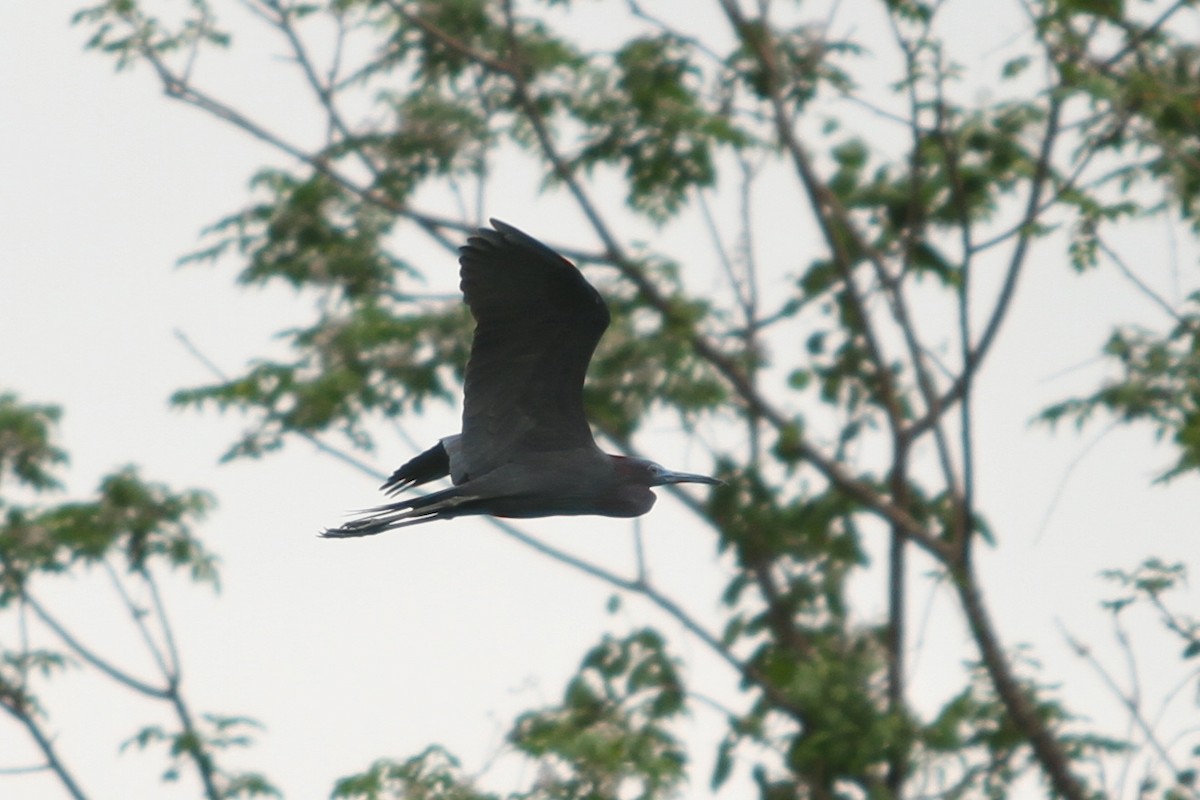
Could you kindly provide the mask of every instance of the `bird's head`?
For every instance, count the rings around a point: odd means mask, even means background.
[[[682,483],[699,483],[719,486],[723,481],[706,475],[672,471],[655,462],[646,459],[630,457],[614,457],[617,472],[626,481],[649,487]]]

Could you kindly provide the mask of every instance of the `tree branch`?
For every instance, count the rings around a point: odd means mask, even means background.
[[[1042,142],[1041,150],[1030,185],[1030,193],[1019,229],[1018,237],[998,298],[979,341],[971,350],[959,376],[941,398],[939,407],[948,408],[960,400],[989,351],[1011,304],[1017,283],[1026,258],[1030,241],[1035,232],[1036,220],[1040,213],[1040,200],[1051,170],[1050,162],[1054,145],[1057,139],[1062,100],[1056,95],[1052,95],[1048,116],[1047,127]],[[936,422],[936,417],[930,413],[912,425],[910,429],[914,435]]]
[[[1110,673],[1091,652],[1089,648],[1069,632],[1060,620],[1056,620],[1056,624],[1066,643],[1077,656],[1085,661],[1099,677],[1112,694],[1128,711],[1133,722],[1142,733],[1159,759],[1175,777],[1183,772],[1176,764],[1152,726],[1143,715],[1137,698],[1127,694],[1119,687]],[[1200,792],[1180,784],[1173,789],[1194,798],[1200,798]],[[1128,654],[1128,645],[1123,640],[1123,646]],[[1124,640],[1123,634],[1118,635]]]
[[[87,796],[58,756],[53,744],[43,731],[28,709],[20,707],[0,693],[0,707],[25,727],[43,755],[47,763],[45,767],[53,771],[67,792],[73,800],[88,800]]]
[[[627,257],[557,149],[536,105],[516,70],[505,62],[468,46],[391,0],[389,4],[398,15],[461,54],[484,66],[510,78],[513,82],[518,104],[526,115],[554,174],[562,180],[599,236],[606,251],[605,258],[618,267],[623,277],[632,283],[646,303],[669,320],[674,314],[671,303]],[[872,512],[895,525],[923,548],[940,556],[947,554],[945,545],[904,510],[896,507],[887,497],[866,483],[848,474],[842,466],[807,442],[798,444],[800,457],[811,464],[828,480]],[[690,344],[698,356],[712,365],[730,384],[749,410],[767,420],[778,432],[790,428],[790,420],[763,397],[733,360],[720,351],[704,336],[693,328],[688,335]]]
[[[1068,800],[1087,800],[1091,796],[1084,785],[1072,772],[1068,758],[1061,745],[1037,711],[1030,696],[1015,678],[1008,659],[1000,646],[971,566],[964,564],[954,571],[953,583],[988,675],[1010,718],[1028,742],[1056,793]]]
[[[137,679],[114,666],[87,647],[75,637],[30,594],[25,592],[22,599],[41,621],[77,656],[116,682],[142,695],[159,699],[166,699],[169,692]]]

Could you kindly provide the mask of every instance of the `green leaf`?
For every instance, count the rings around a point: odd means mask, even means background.
[[[1011,79],[1016,77],[1026,71],[1032,62],[1030,56],[1019,56],[1005,62],[1000,73],[1003,79]]]
[[[53,472],[68,461],[66,454],[55,442],[55,429],[61,418],[61,409],[55,406],[23,404],[14,393],[0,392],[0,482],[10,475],[20,483],[40,493],[61,488],[61,483]]]

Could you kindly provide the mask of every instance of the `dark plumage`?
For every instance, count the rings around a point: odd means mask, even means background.
[[[721,483],[709,476],[672,472],[648,460],[607,455],[597,448],[583,410],[582,389],[587,366],[610,318],[606,303],[573,264],[537,240],[494,218],[491,229],[480,229],[460,250],[461,288],[476,325],[466,373],[462,433],[444,438],[397,469],[382,487],[389,496],[449,475],[454,486],[425,496],[380,506],[321,535],[336,538],[364,536],[423,522],[473,514],[515,518],[591,514],[630,518],[648,512],[656,500],[651,487],[672,483]]]

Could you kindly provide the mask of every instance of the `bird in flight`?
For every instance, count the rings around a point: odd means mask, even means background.
[[[721,484],[718,478],[672,471],[645,459],[604,454],[596,444],[583,410],[582,390],[588,363],[611,318],[604,300],[569,260],[511,225],[492,219],[493,229],[481,228],[460,249],[461,289],[476,325],[465,378],[462,433],[446,437],[396,470],[381,488],[389,496],[449,475],[453,487],[377,507],[321,535],[331,538],[360,537],[430,521],[470,515],[522,518],[568,515],[640,516],[650,510],[656,499],[651,487],[679,483]]]

